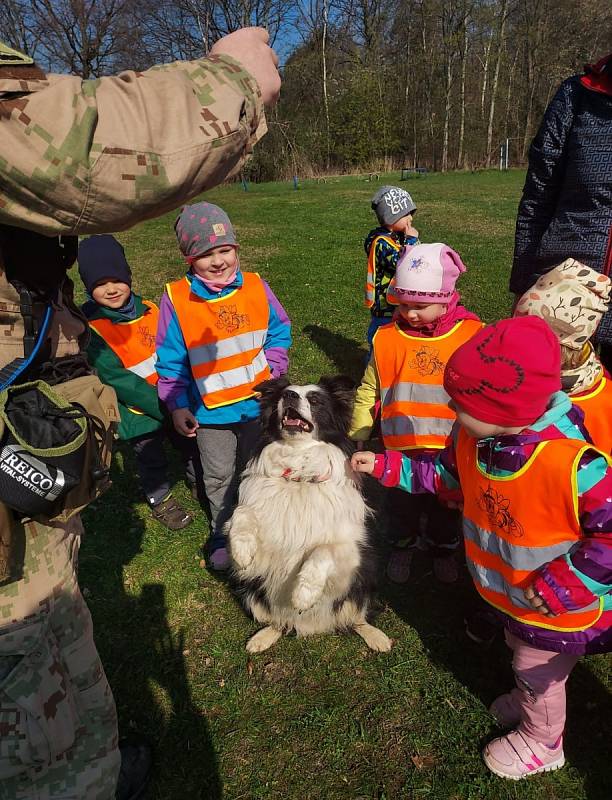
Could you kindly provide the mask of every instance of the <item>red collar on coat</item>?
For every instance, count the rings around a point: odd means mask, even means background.
[[[593,91],[612,96],[612,54],[609,54],[593,65],[585,65],[585,75],[580,79],[583,86]]]

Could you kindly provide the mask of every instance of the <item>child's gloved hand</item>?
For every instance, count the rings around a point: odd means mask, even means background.
[[[195,437],[198,426],[197,420],[188,408],[180,408],[174,410],[172,413],[172,418],[173,424],[177,432],[182,435],[188,437]]]
[[[362,472],[367,474],[371,474],[374,468],[375,460],[376,457],[374,452],[369,451],[359,451],[354,453],[351,459],[351,467],[356,472]]]
[[[555,616],[541,596],[535,590],[533,584],[524,589],[524,595],[527,600],[534,610],[543,615],[551,617]]]

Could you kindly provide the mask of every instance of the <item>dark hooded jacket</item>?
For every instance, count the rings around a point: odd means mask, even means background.
[[[572,257],[601,272],[609,274],[612,263],[612,53],[595,65],[585,68],[585,75],[571,77],[562,84],[547,109],[529,152],[529,167],[517,216],[514,257],[510,283],[511,292],[522,294],[543,274],[567,258]],[[599,328],[597,339],[612,344],[612,313],[608,311]]]

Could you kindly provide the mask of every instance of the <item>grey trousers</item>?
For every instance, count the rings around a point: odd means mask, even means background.
[[[212,552],[225,544],[225,537],[223,533],[223,526],[230,517],[236,503],[240,475],[253,452],[261,432],[259,420],[255,420],[221,426],[200,426],[197,431],[197,442],[203,473],[202,477],[211,512],[211,535],[208,548]]]

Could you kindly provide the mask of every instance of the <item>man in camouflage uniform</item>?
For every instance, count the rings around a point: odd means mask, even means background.
[[[88,332],[72,300],[66,269],[74,260],[76,235],[117,231],[170,210],[231,175],[266,129],[262,105],[275,102],[280,86],[276,58],[262,29],[243,29],[217,42],[208,57],[86,82],[75,76],[45,75],[32,60],[0,43],[0,368],[23,354],[23,310],[17,288],[24,286],[53,307],[53,322],[45,343],[45,365],[24,377],[62,380],[62,369],[69,365],[65,376],[73,378],[75,360],[80,369]],[[120,765],[115,704],[93,641],[91,617],[77,585],[77,558],[82,527],[77,514],[66,522],[41,523],[19,519],[0,499],[0,544],[12,547],[13,568],[10,572],[0,550],[0,682],[0,800],[111,800],[115,795]],[[141,788],[128,776],[117,790],[117,798],[139,797]]]

